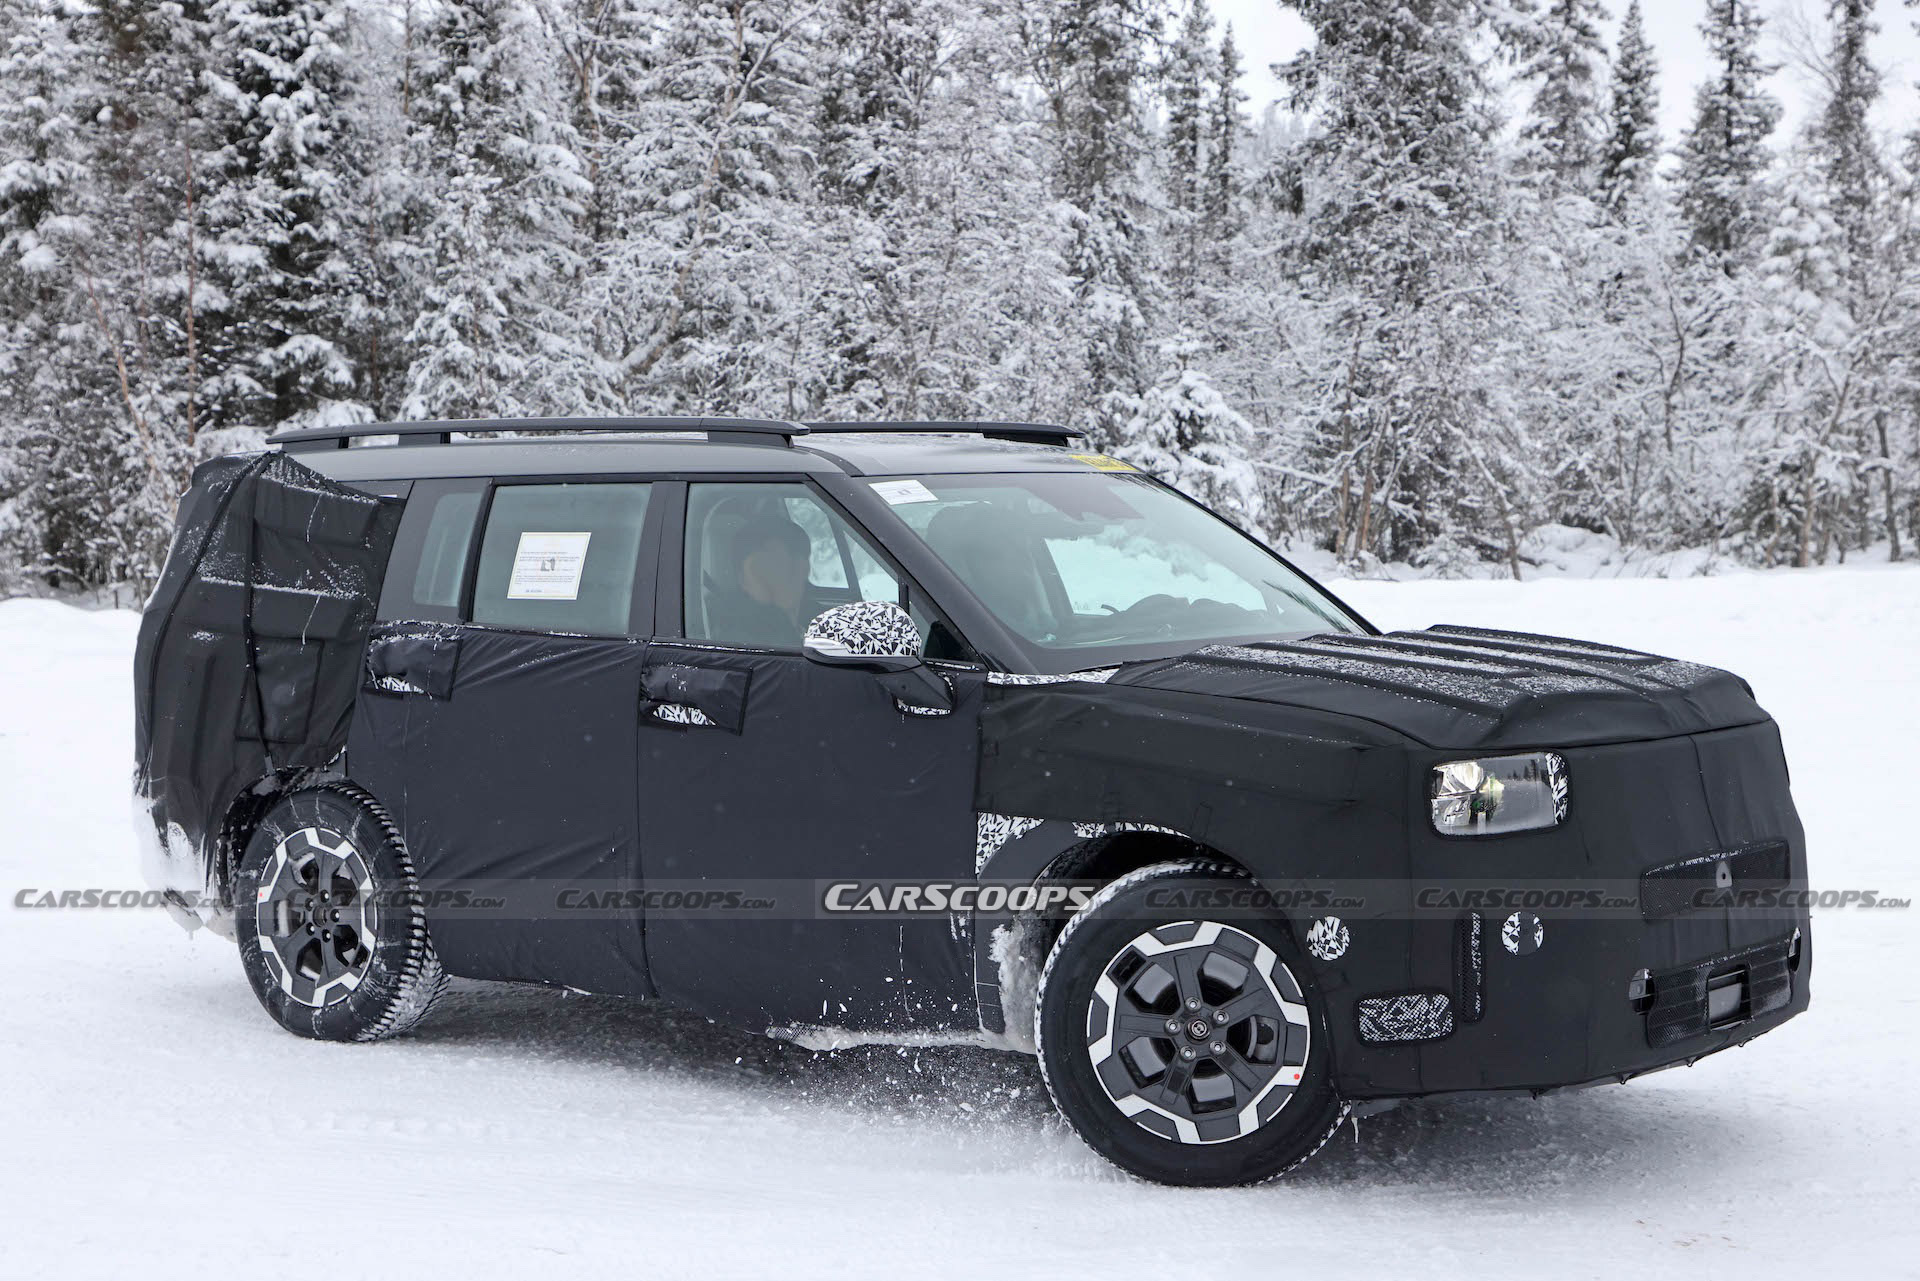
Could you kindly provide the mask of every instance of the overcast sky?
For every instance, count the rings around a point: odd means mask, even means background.
[[[1661,100],[1664,142],[1671,147],[1690,120],[1694,87],[1706,74],[1706,49],[1698,28],[1706,7],[1705,0],[1642,0],[1643,14],[1662,69]],[[1306,28],[1294,12],[1282,9],[1278,0],[1209,0],[1219,22],[1231,21],[1248,66],[1245,88],[1252,98],[1247,107],[1257,116],[1280,92],[1269,65],[1292,56],[1307,42]],[[1898,0],[1878,0],[1880,30],[1873,47],[1875,62],[1882,69],[1885,94],[1876,118],[1880,128],[1902,133],[1914,127],[1920,101],[1913,82],[1920,77],[1920,39],[1912,27],[1920,9],[1908,9]],[[1763,9],[1769,19],[1764,51],[1771,62],[1791,62],[1779,38],[1788,25],[1824,19],[1826,0],[1768,0]],[[1812,90],[1805,79],[1789,66],[1772,77],[1770,88],[1786,107],[1787,116],[1776,142],[1803,116]],[[1627,0],[1603,0],[1616,16],[1626,9]],[[1610,49],[1617,35],[1617,25],[1611,25],[1605,34]]]

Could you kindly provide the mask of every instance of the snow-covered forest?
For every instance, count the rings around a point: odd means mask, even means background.
[[[1912,554],[1920,533],[1920,136],[1876,133],[1875,24],[1916,18],[1895,0],[1817,0],[1818,29],[1800,44],[1811,100],[1791,133],[1763,82],[1774,54],[1758,0],[1705,0],[1712,65],[1681,137],[1657,130],[1658,73],[1635,0],[1617,21],[1598,0],[1288,0],[1317,42],[1283,72],[1293,100],[1254,119],[1242,98],[1236,42],[1195,0],[0,0],[0,592],[141,584],[153,575],[191,465],[278,427],[350,420],[523,414],[688,413],[1064,420],[1280,542],[1322,548],[1356,571],[1385,560],[1444,574],[1490,565],[1516,574],[1555,531],[1589,530],[1648,554],[1690,547],[1766,566]]]

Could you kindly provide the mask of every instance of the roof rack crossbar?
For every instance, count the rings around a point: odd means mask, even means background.
[[[819,434],[844,434],[875,433],[976,434],[989,438],[1025,443],[1065,445],[1086,435],[1080,430],[1051,424],[993,421],[933,421],[900,420],[848,422],[811,421],[806,424],[811,432]]]
[[[286,430],[271,435],[266,443],[297,451],[349,447],[355,438],[394,436],[399,444],[450,443],[455,434],[502,433],[592,434],[597,433],[705,433],[710,439],[752,443],[790,443],[794,437],[809,434],[806,424],[776,420],[714,417],[605,417],[597,418],[524,418],[449,420],[359,424]]]

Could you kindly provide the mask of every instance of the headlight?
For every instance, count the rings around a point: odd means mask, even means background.
[[[1445,835],[1493,834],[1554,827],[1566,817],[1569,793],[1565,761],[1558,753],[1539,753],[1449,762],[1433,768],[1430,781],[1431,812],[1434,828]]]

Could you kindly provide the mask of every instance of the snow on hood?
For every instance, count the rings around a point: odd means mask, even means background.
[[[1206,694],[1304,707],[1370,720],[1434,747],[1564,746],[1653,739],[1757,723],[1767,718],[1744,681],[1720,669],[1616,647],[1563,638],[1453,626],[1375,636],[1328,634],[1287,642],[1211,646],[1178,658],[1132,665],[1113,677],[1111,684]]]

